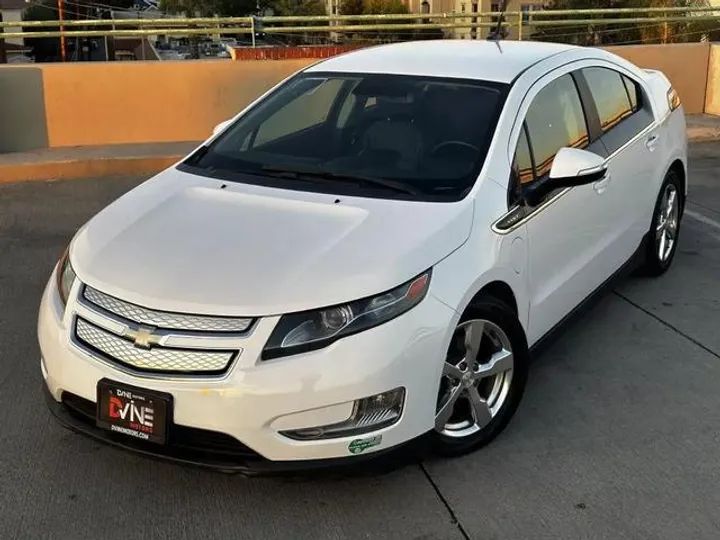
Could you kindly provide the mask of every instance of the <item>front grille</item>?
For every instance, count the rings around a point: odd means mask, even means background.
[[[226,372],[242,351],[241,342],[255,322],[253,318],[198,315],[155,310],[127,302],[106,294],[86,285],[79,296],[79,308],[74,322],[73,337],[75,345],[97,358],[140,373],[191,375],[220,375]]]
[[[169,425],[167,448],[173,450],[204,454],[217,459],[261,459],[260,455],[233,437],[223,433],[175,424]],[[90,427],[94,427],[96,420],[96,403],[68,392],[63,392],[61,400],[72,417]],[[159,450],[158,446],[143,441],[125,440],[124,442],[149,450]],[[108,432],[105,436],[119,438],[118,435]]]
[[[142,324],[150,325],[159,328],[189,331],[241,333],[247,331],[253,323],[253,318],[239,318],[196,315],[168,312],[148,309],[116,298],[103,293],[89,286],[85,286],[83,292],[84,298],[93,304],[120,317]]]
[[[199,372],[208,373],[221,373],[228,368],[233,359],[235,353],[231,351],[215,351],[178,349],[157,346],[151,349],[143,349],[135,347],[132,342],[98,327],[79,317],[76,321],[76,336],[81,343],[100,353],[107,358],[115,361],[125,366],[142,371],[195,373]]]

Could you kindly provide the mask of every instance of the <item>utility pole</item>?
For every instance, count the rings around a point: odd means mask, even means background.
[[[66,62],[66,38],[63,34],[60,39],[61,58],[62,62]],[[62,22],[64,19],[64,4],[63,0],[57,0],[58,12],[58,19]],[[62,33],[64,30],[64,26],[60,24],[59,29]]]
[[[0,38],[0,64],[4,64],[7,63],[6,44],[5,39]],[[3,22],[3,16],[0,10],[0,22]],[[0,33],[4,33],[4,28],[0,27]]]

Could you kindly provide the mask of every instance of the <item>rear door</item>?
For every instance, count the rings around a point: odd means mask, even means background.
[[[653,112],[649,97],[645,92],[642,83],[608,64],[582,68],[578,73],[587,84],[587,92],[583,95],[587,107],[595,107],[600,122],[601,140],[607,152],[609,171],[605,188],[608,210],[617,226],[612,231],[613,236],[609,242],[606,262],[610,265],[605,271],[612,271],[627,260],[637,248],[648,228],[649,224],[645,218],[647,214],[644,207],[650,201],[654,202],[655,196],[648,196],[648,189],[655,189],[654,177],[662,173],[659,169],[662,165],[654,154],[659,147],[659,131],[655,128]]]

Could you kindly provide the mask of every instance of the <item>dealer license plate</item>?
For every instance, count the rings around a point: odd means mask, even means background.
[[[98,381],[97,390],[97,425],[106,430],[140,440],[161,444],[166,442],[172,404],[172,395],[118,383],[105,379]]]

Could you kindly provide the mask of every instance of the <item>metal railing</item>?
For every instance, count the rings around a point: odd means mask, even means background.
[[[102,19],[0,22],[0,39],[71,37],[127,37],[159,35],[251,35],[253,39],[258,31],[268,34],[317,33],[352,33],[433,29],[446,30],[496,27],[498,23],[491,20],[499,16],[498,12],[467,12],[463,13],[442,13],[363,15],[241,17],[172,18],[140,19]],[[522,39],[522,28],[529,25],[534,28],[589,25],[629,25],[647,23],[658,24],[680,22],[720,21],[720,7],[697,7],[617,8],[604,9],[515,11],[502,13],[504,20],[501,25],[507,28],[518,28],[518,39]],[[33,31],[3,32],[5,28],[33,29]],[[59,28],[56,30],[34,30],[42,28]],[[297,25],[283,26],[288,23],[298,23]],[[358,24],[347,24],[355,20]],[[370,20],[372,24],[362,24]]]

